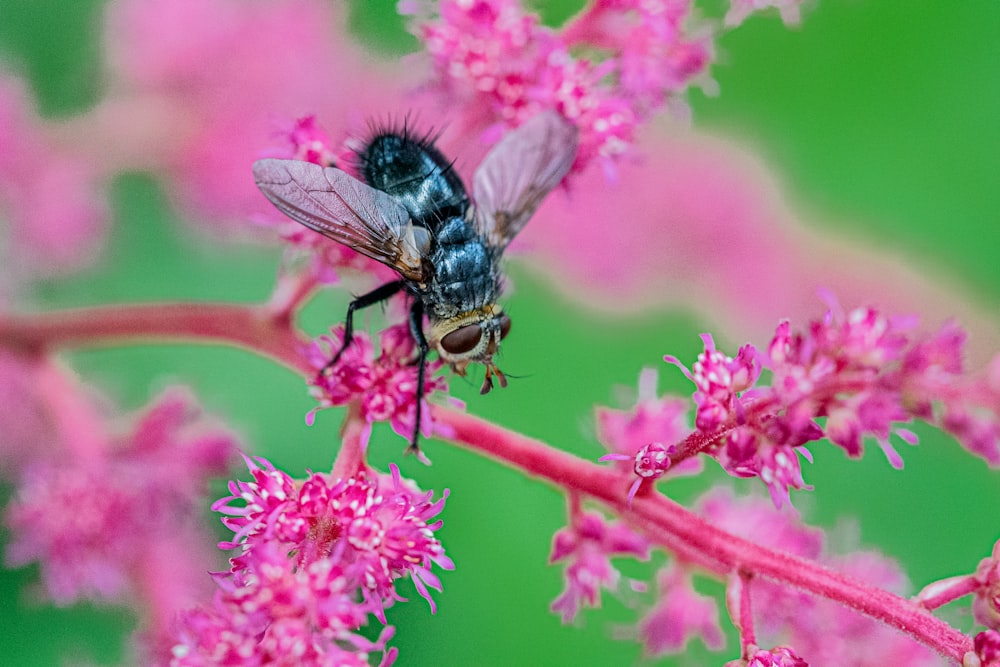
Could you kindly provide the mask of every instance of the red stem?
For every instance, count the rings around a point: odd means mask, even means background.
[[[270,358],[302,374],[312,374],[316,371],[299,353],[301,346],[308,343],[308,339],[296,332],[285,318],[274,314],[267,307],[224,304],[165,303],[121,306],[105,306],[30,315],[0,315],[0,345],[37,353],[52,348],[83,344],[90,345],[113,345],[128,342],[217,342],[244,348]]]
[[[756,644],[756,637],[752,612],[751,589],[753,574],[741,569],[739,575],[739,607],[738,612],[741,646],[741,656],[745,659],[749,658],[748,646]]]
[[[349,404],[341,429],[341,446],[338,452],[331,474],[334,479],[352,477],[365,466],[366,431],[371,427],[362,416],[360,406],[356,401]]]
[[[587,494],[642,528],[651,538],[717,574],[746,571],[841,603],[899,629],[958,663],[972,647],[972,639],[935,617],[915,603],[827,569],[814,562],[769,549],[727,533],[659,493],[634,498],[630,511],[624,506],[628,478],[612,468],[600,466],[468,414],[434,406],[434,418],[452,429],[453,441],[573,493]],[[35,352],[68,344],[123,343],[133,341],[213,341],[241,346],[270,357],[308,377],[316,370],[297,353],[306,339],[292,328],[290,321],[262,307],[215,304],[164,304],[97,308],[0,319],[0,344]]]
[[[962,597],[979,591],[984,585],[974,573],[969,575],[962,575],[933,583],[924,588],[916,597],[916,601],[925,608],[929,610],[936,609]]]
[[[810,560],[771,550],[718,529],[697,515],[659,493],[633,500],[631,511],[641,519],[669,535],[688,549],[706,555],[732,571],[743,569],[753,573],[841,603],[899,629],[951,659],[958,661],[973,647],[970,638],[932,615],[915,603],[826,568]],[[437,407],[434,412],[435,418],[453,428],[455,441],[508,465],[552,482],[558,486],[584,493],[608,505],[620,515],[626,515],[624,479],[619,472],[591,463],[535,440],[472,416]]]

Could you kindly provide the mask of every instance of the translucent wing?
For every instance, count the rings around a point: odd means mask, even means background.
[[[576,156],[578,135],[576,127],[554,112],[542,112],[508,134],[491,150],[475,173],[473,185],[473,197],[476,205],[475,222],[478,231],[492,246],[503,248],[519,233],[547,194],[556,187],[569,170]]]
[[[276,207],[294,220],[395,270],[408,279],[420,281],[424,278],[422,259],[414,237],[414,229],[406,209],[390,195],[370,187],[339,170],[297,160],[263,159],[254,162],[253,171],[257,186]]]

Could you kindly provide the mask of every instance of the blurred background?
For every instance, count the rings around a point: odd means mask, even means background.
[[[664,135],[694,133],[750,162],[803,253],[819,247],[834,272],[841,251],[857,266],[858,257],[885,257],[914,277],[911,303],[936,326],[951,304],[974,321],[970,332],[983,351],[1000,338],[1000,191],[996,158],[1000,147],[1000,4],[993,1],[887,3],[831,0],[806,7],[801,27],[787,29],[776,16],[756,17],[718,40],[717,96],[691,92],[692,130],[664,121],[654,130]],[[638,643],[619,640],[650,601],[649,593],[622,601],[606,594],[603,609],[582,611],[575,626],[565,627],[547,608],[562,589],[562,569],[546,565],[552,534],[566,523],[564,499],[552,488],[447,444],[427,442],[432,468],[401,457],[404,441],[384,427],[373,438],[372,462],[383,468],[393,460],[425,489],[452,489],[440,535],[458,569],[445,574],[436,617],[419,598],[389,611],[403,665],[636,664],[644,661]],[[505,348],[504,369],[517,377],[508,389],[479,398],[477,383],[451,380],[452,393],[466,401],[471,412],[593,460],[604,452],[594,437],[593,405],[621,405],[622,387],[634,388],[642,367],[659,368],[661,389],[688,396],[691,389],[680,373],[660,361],[665,353],[693,362],[702,331],[713,331],[723,350],[768,340],[759,320],[710,310],[724,301],[688,305],[678,296],[624,310],[588,300],[567,273],[532,266],[531,241],[509,267],[515,288],[507,301],[517,323]],[[826,443],[811,447],[816,460],[803,471],[815,491],[792,494],[807,521],[849,535],[845,520],[857,520],[861,542],[901,561],[916,590],[934,579],[970,571],[998,537],[999,477],[945,436],[918,426],[921,445],[904,450],[905,470],[895,472],[876,449],[854,462]],[[111,225],[99,261],[67,276],[33,280],[14,301],[21,310],[121,302],[176,300],[259,302],[268,298],[280,260],[279,247],[226,239],[244,234],[202,230],[160,172],[138,168],[115,175],[108,190]],[[65,356],[74,369],[126,409],[138,408],[168,384],[192,385],[207,409],[235,425],[252,451],[292,474],[328,469],[336,448],[339,414],[327,410],[308,428],[303,417],[313,404],[297,376],[249,353],[223,348],[171,345],[76,351]],[[0,4],[0,66],[26,79],[41,115],[55,122],[86,113],[108,92],[101,61],[109,49],[102,0],[3,0]],[[82,604],[61,610],[36,600],[29,589],[38,572],[30,567],[0,574],[4,664],[49,665],[65,661],[121,664],[135,619],[123,609]],[[386,67],[419,47],[389,2],[334,3],[359,43]],[[303,327],[315,335],[341,319],[349,296],[332,289],[312,302],[303,314]],[[713,464],[698,478],[670,481],[661,488],[685,503],[725,477]],[[687,654],[648,662],[660,665],[720,664],[696,643]],[[545,2],[543,18],[556,24],[581,6],[576,2]],[[652,565],[621,562],[625,575],[648,580]],[[969,631],[971,617],[946,610],[949,620]],[[726,657],[735,658],[739,649],[731,632]],[[705,3],[705,14],[721,16],[721,4]],[[330,90],[326,94],[350,99],[353,90]],[[722,586],[704,581],[703,590],[719,594]],[[316,86],[324,87],[324,71],[313,71]],[[760,483],[732,481],[741,490]]]

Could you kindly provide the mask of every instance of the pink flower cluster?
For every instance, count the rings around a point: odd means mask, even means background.
[[[917,436],[899,424],[918,418],[937,425],[956,436],[965,447],[994,465],[1000,464],[1000,423],[995,419],[1000,402],[999,358],[984,379],[964,376],[961,361],[964,334],[950,322],[930,337],[913,336],[914,318],[888,318],[872,308],[859,308],[844,315],[834,304],[822,319],[811,323],[805,331],[793,331],[788,321],[781,323],[765,353],[745,344],[734,359],[717,351],[710,336],[704,336],[705,349],[689,371],[674,356],[665,357],[695,383],[696,432],[686,440],[697,447],[679,447],[681,457],[703,451],[715,457],[732,475],[760,477],[767,485],[777,506],[788,500],[789,488],[804,488],[798,456],[810,457],[805,445],[826,436],[854,458],[863,454],[862,438],[873,437],[896,468],[903,463],[890,441],[891,434],[912,445]],[[771,385],[758,385],[761,366],[771,370]]]
[[[679,562],[674,562],[662,568],[658,576],[657,598],[655,603],[638,624],[639,636],[649,655],[677,654],[683,652],[691,639],[698,638],[711,650],[721,650],[725,645],[725,639],[720,626],[718,607],[714,598],[695,591],[693,571]]]
[[[99,199],[101,167],[59,145],[49,135],[51,128],[39,119],[24,85],[0,70],[0,216],[5,223],[0,233],[0,263],[4,268],[0,284],[0,304],[8,288],[7,281],[56,276],[85,266],[92,261],[103,240],[107,225],[105,205]]]
[[[39,562],[46,593],[59,604],[67,604],[85,598],[121,602],[126,595],[140,599],[160,584],[152,580],[156,553],[166,543],[177,546],[197,544],[201,535],[193,520],[208,479],[224,473],[237,447],[232,435],[203,423],[188,394],[174,391],[163,394],[122,438],[109,438],[100,451],[65,452],[62,456],[26,467],[15,500],[7,507],[5,521],[13,536],[6,555],[8,565],[19,566],[35,561]],[[172,571],[176,577],[175,595],[186,589],[182,582],[190,573],[185,564],[196,571],[205,564],[196,562],[201,553],[174,561]]]
[[[974,639],[974,648],[976,657],[981,661],[979,667],[996,667],[1000,666],[1000,632],[991,629],[977,634]]]
[[[336,365],[312,379],[313,394],[319,402],[319,409],[350,404],[358,405],[363,419],[370,425],[375,422],[388,421],[397,433],[406,438],[412,437],[416,412],[417,366],[417,348],[407,324],[401,323],[389,327],[380,333],[380,355],[375,356],[371,339],[363,332],[354,333],[353,340]],[[307,349],[308,358],[319,372],[340,348],[344,333],[343,326],[337,326],[330,336],[323,335]],[[427,363],[424,402],[434,391],[447,392],[446,379],[433,376],[443,363],[438,360]],[[422,436],[429,437],[433,430],[431,412],[425,403],[422,412]],[[370,427],[362,440],[367,444]]]
[[[808,663],[800,657],[790,648],[782,646],[771,649],[761,649],[755,646],[750,649],[747,659],[727,663],[725,667],[808,667]]]
[[[617,591],[620,580],[620,573],[609,560],[615,556],[630,556],[642,560],[648,560],[651,543],[620,522],[610,523],[597,513],[580,512],[569,525],[554,535],[550,563],[565,561],[565,589],[552,604],[551,609],[560,615],[564,623],[572,622],[582,606],[600,607],[602,589]]]
[[[768,651],[751,645],[743,660],[726,664],[741,665],[804,667],[807,660],[816,665],[846,664],[872,667],[899,664],[930,667],[938,664],[938,657],[926,647],[876,621],[834,602],[821,599],[757,577],[744,585],[752,587],[752,617],[739,619],[752,639],[784,644]],[[727,491],[715,489],[706,493],[697,503],[697,511],[712,524],[736,536],[766,544],[783,552],[820,562],[833,569],[886,590],[904,593],[907,583],[895,562],[874,552],[855,551],[842,555],[829,554],[822,530],[803,525],[795,513],[779,510],[762,498],[739,498]],[[643,521],[634,520],[635,528],[610,521],[595,513],[574,511],[570,525],[555,534],[551,562],[565,562],[565,589],[551,607],[566,623],[573,620],[583,606],[600,607],[602,589],[617,590],[621,573],[610,563],[613,556],[648,560],[651,543],[641,533]],[[634,627],[649,656],[682,653],[692,639],[698,639],[713,651],[725,646],[716,600],[696,590],[695,577],[703,570],[679,553],[658,571],[656,600]],[[646,590],[643,582],[632,582],[633,590]]]
[[[315,473],[300,484],[262,459],[247,460],[254,481],[230,483],[231,495],[216,501],[214,509],[228,515],[222,522],[234,532],[233,540],[219,544],[222,548],[240,550],[231,560],[230,572],[218,577],[219,588],[212,608],[189,611],[179,628],[176,665],[202,665],[219,656],[251,655],[268,665],[267,656],[297,656],[306,665],[365,665],[369,651],[385,651],[384,665],[392,662],[396,652],[384,648],[393,631],[387,627],[376,642],[366,641],[356,633],[371,613],[385,624],[384,608],[402,599],[395,590],[395,581],[408,575],[422,597],[435,609],[428,587],[441,590],[440,580],[429,570],[434,565],[447,570],[455,568],[435,536],[447,493],[437,501],[401,479],[394,465],[391,476],[376,476],[364,471],[343,480]]]
[[[454,102],[465,105],[468,126],[488,127],[498,122],[514,127],[542,109],[554,109],[581,128],[579,151],[574,169],[578,171],[594,160],[602,160],[606,168],[632,144],[638,126],[704,74],[713,54],[707,35],[699,35],[688,28],[693,20],[691,3],[686,0],[643,1],[631,0],[603,0],[591,3],[581,14],[559,31],[545,26],[515,0],[445,0],[430,7],[415,1],[402,3],[401,12],[415,15],[414,31],[423,42],[434,69],[438,89]],[[575,55],[586,50],[587,57]]]
[[[299,567],[275,544],[262,544],[247,556],[247,571],[240,577],[221,579],[211,606],[196,608],[183,613],[178,622],[177,637],[169,664],[173,667],[208,667],[214,665],[269,665],[292,664],[314,667],[368,667],[369,653],[383,652],[382,666],[392,664],[396,652],[386,649],[385,642],[393,635],[391,627],[386,627],[375,642],[367,640],[355,631],[367,621],[368,609],[355,601],[357,570],[326,558]]]

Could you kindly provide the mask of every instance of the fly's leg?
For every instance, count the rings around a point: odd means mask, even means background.
[[[405,281],[397,280],[383,285],[355,299],[349,304],[345,321],[344,336],[341,348],[337,352],[325,365],[319,372],[317,376],[321,377],[338,362],[353,340],[353,317],[355,311],[384,301],[399,292],[405,285]]]
[[[426,367],[426,360],[429,350],[429,346],[423,332],[423,323],[424,309],[423,302],[417,297],[411,307],[409,317],[409,325],[411,334],[418,347],[418,356],[417,360],[418,368],[414,429],[410,444],[405,452],[419,455],[419,446],[418,442],[421,428],[422,404],[424,394]]]

